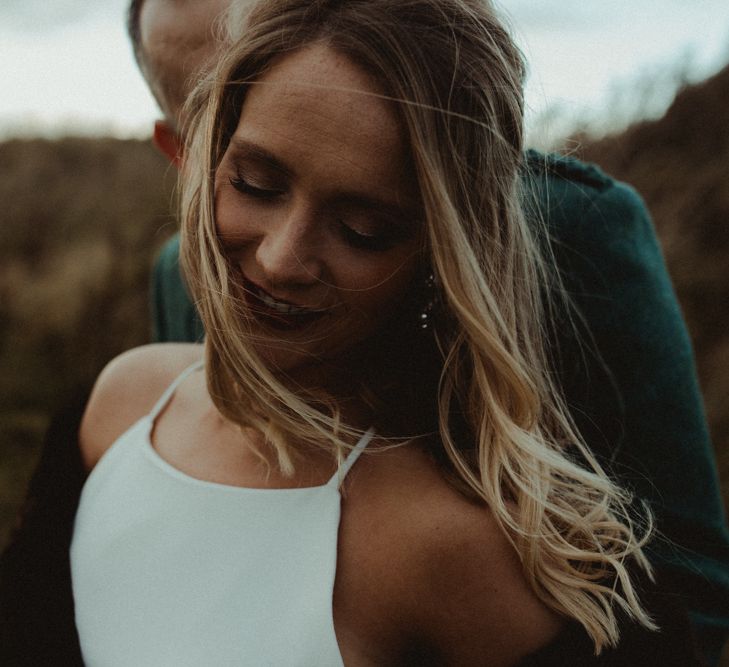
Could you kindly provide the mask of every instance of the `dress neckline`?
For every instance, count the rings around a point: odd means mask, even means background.
[[[149,460],[169,476],[188,484],[227,492],[254,493],[300,493],[320,491],[328,489],[333,490],[338,493],[348,473],[356,461],[375,435],[375,428],[371,427],[363,433],[359,440],[326,483],[314,486],[292,487],[253,487],[234,485],[202,479],[184,472],[165,459],[154,447],[151,436],[155,421],[150,413],[141,419],[136,425],[140,428],[144,428],[142,435],[142,451]]]

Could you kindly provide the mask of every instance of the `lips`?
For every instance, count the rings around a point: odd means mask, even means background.
[[[244,279],[244,292],[246,301],[252,313],[265,325],[278,330],[292,330],[306,328],[323,317],[331,309],[327,308],[309,308],[278,299],[251,281]]]

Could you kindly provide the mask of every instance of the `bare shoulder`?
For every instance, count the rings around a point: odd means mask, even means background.
[[[547,644],[558,634],[564,622],[539,599],[529,583],[519,556],[489,508],[484,505],[467,499],[450,487],[427,501],[426,513],[431,517],[423,548],[429,555],[423,573],[430,585],[421,587],[420,608],[426,611],[422,621],[426,636],[432,640],[446,665],[482,665],[487,658],[492,665],[511,665]]]
[[[114,441],[136,421],[150,411],[162,393],[182,370],[202,357],[203,349],[201,345],[165,343],[143,346],[124,353],[110,362],[98,377],[88,403],[80,426],[79,443],[85,467],[90,470]]]
[[[379,601],[386,606],[398,610],[399,622],[416,632],[412,640],[437,657],[436,664],[461,666],[478,665],[509,666],[549,643],[560,631],[564,622],[538,598],[529,584],[518,555],[488,507],[467,498],[452,487],[426,454],[405,451],[389,454],[378,463],[376,454],[362,468],[362,474],[353,476],[353,493],[360,479],[365,502],[359,503],[352,492],[352,519],[364,533],[359,545],[360,561],[368,543],[377,545],[377,551],[370,558],[378,580],[390,580],[392,585],[380,588],[397,599]],[[372,471],[372,487],[367,479],[367,468]]]

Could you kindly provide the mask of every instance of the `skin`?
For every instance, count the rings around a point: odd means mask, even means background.
[[[211,64],[216,51],[216,42],[213,38],[213,26],[215,21],[229,6],[231,0],[144,0],[139,17],[141,47],[144,54],[145,78],[156,97],[161,101],[165,118],[155,122],[153,138],[156,148],[177,166],[181,153],[182,141],[178,134],[182,119],[180,113],[184,102],[197,78]],[[251,3],[246,0],[237,0],[240,7]]]
[[[235,137],[264,148],[288,166],[285,193],[263,203],[234,187],[230,180],[239,157],[227,152],[216,176],[217,224],[231,259],[249,279],[265,284],[277,296],[305,306],[333,305],[337,326],[329,327],[332,343],[321,350],[311,336],[283,333],[283,347],[260,350],[272,365],[317,381],[327,380],[310,372],[309,358],[331,355],[381,326],[383,315],[404,297],[416,265],[417,234],[401,238],[386,251],[366,252],[345,246],[338,217],[328,213],[351,190],[410,210],[414,193],[406,176],[407,152],[393,110],[372,94],[377,88],[355,65],[323,46],[315,46],[283,58],[246,100]],[[333,607],[335,632],[347,667],[401,665],[508,666],[550,641],[559,631],[562,622],[537,599],[525,580],[517,556],[486,507],[469,502],[444,480],[437,465],[416,442],[394,449],[380,449],[375,441],[349,474],[344,484]],[[254,456],[252,445],[261,444],[257,433],[237,430],[218,413],[207,392],[203,373],[195,373],[181,386],[158,419],[152,437],[154,447],[168,463],[194,478],[236,486],[274,488],[321,485],[336,471],[331,457],[309,454],[303,457],[293,478],[268,469]],[[158,345],[133,350],[111,363],[98,380],[81,427],[80,444],[89,471],[124,431],[149,410],[178,372],[203,355],[199,345]],[[359,215],[345,218],[361,233],[381,233],[382,221]],[[248,180],[269,178],[258,163],[246,164]],[[358,123],[346,122],[356,110]]]
[[[374,332],[401,302],[412,283],[422,242],[418,220],[418,197],[399,123],[390,102],[383,100],[368,76],[343,57],[317,45],[279,63],[249,90],[237,128],[216,174],[216,224],[226,252],[243,284],[255,286],[277,301],[316,311],[314,323],[294,317],[289,330],[267,326],[268,317],[254,319],[254,333],[265,337],[256,349],[270,366],[295,377],[297,382],[326,381],[325,376],[348,370],[341,354]]]

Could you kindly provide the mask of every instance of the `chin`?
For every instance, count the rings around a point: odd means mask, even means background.
[[[296,349],[295,345],[281,341],[272,341],[270,345],[256,345],[256,351],[263,362],[270,371],[287,385],[292,383],[297,386],[310,388],[330,386],[340,378],[343,372],[348,372],[343,363],[344,359],[341,355],[324,354],[304,349]]]

